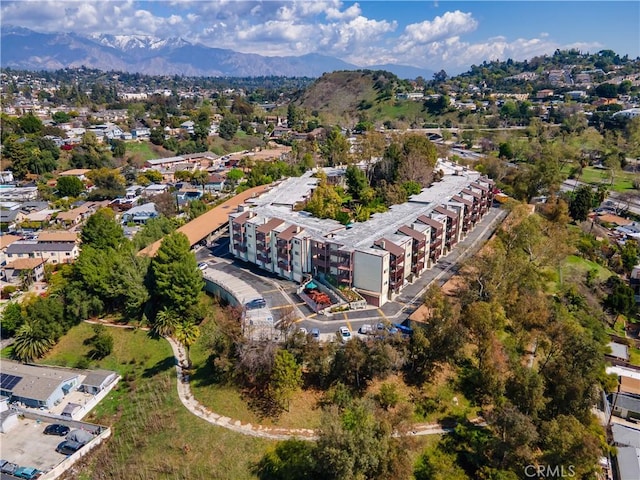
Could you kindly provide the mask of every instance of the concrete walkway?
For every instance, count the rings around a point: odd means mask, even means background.
[[[223,416],[213,412],[198,402],[192,394],[188,378],[183,372],[183,367],[186,363],[186,355],[183,347],[172,338],[167,338],[176,359],[177,380],[177,391],[182,404],[193,414],[210,423],[245,435],[274,440],[283,440],[295,438],[302,440],[316,440],[317,436],[315,431],[311,429],[273,427],[246,423]],[[439,435],[452,431],[452,428],[443,428],[440,424],[434,423],[414,424],[412,430],[403,435],[410,436]],[[474,423],[481,424],[482,419],[474,419]]]

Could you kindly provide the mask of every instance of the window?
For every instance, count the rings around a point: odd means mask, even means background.
[[[294,254],[295,256],[299,256],[299,252],[297,251],[295,251]]]

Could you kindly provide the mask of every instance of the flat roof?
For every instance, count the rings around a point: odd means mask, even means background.
[[[411,224],[420,216],[432,213],[437,206],[446,202],[471,184],[480,180],[480,173],[472,170],[462,169],[458,166],[447,162],[440,161],[437,166],[445,172],[443,179],[422,190],[420,194],[412,196],[408,202],[391,206],[388,211],[374,214],[369,220],[352,224],[348,227],[334,220],[328,219],[320,219],[305,211],[294,211],[293,206],[306,199],[317,184],[317,179],[311,176],[315,172],[306,172],[303,176],[290,178],[279,184],[268,193],[250,201],[252,211],[261,216],[268,218],[279,218],[290,224],[299,225],[304,228],[307,236],[320,241],[330,241],[342,245],[345,250],[359,249],[369,247],[379,238],[396,233],[401,226]]]

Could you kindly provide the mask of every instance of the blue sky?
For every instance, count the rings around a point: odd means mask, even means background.
[[[265,55],[303,55],[309,53],[323,53],[362,66],[390,63],[410,65],[435,70],[445,69],[450,74],[459,73],[485,60],[513,58],[519,60],[552,53],[557,49],[575,48],[590,52],[608,49],[634,57],[640,56],[640,1],[534,1],[378,1],[344,2],[337,0],[246,1],[232,0],[175,0],[157,1],[85,0],[13,1],[3,0],[0,9],[2,23],[27,27],[37,31],[124,35],[152,35],[160,38],[177,37],[209,46]]]

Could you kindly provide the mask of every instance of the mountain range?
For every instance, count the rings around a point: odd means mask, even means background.
[[[190,42],[181,38],[160,38],[138,35],[117,35],[97,34],[86,36],[73,33],[41,33],[21,27],[2,26],[0,33],[0,66],[28,70],[51,70],[84,66],[106,71],[121,71],[154,75],[217,76],[236,77],[275,76],[302,77],[320,77],[324,72],[364,69],[389,71],[403,79],[413,79],[419,76],[429,79],[433,77],[433,71],[410,66],[389,64],[361,67],[336,58],[319,54],[309,54],[302,56],[278,56],[274,57],[243,53],[227,49],[214,48]]]

